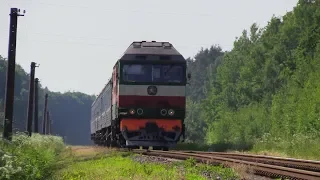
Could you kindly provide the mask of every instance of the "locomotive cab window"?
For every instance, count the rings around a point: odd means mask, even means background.
[[[184,66],[180,64],[158,64],[154,65],[148,64],[124,64],[122,70],[122,80],[125,82],[151,83],[177,83],[179,84],[184,83],[185,79],[184,74]]]

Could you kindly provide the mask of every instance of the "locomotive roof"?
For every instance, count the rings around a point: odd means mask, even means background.
[[[159,42],[153,41],[149,42],[145,41],[134,41],[127,49],[124,53],[120,60],[143,60],[141,59],[148,60],[159,60],[159,56],[161,61],[161,57],[166,57],[163,59],[168,59],[169,56],[174,57],[175,62],[176,61],[185,61],[185,60],[181,54],[175,49],[171,43],[167,42]]]

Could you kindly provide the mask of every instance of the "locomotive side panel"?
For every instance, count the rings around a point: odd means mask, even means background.
[[[91,109],[91,119],[90,123],[91,129],[91,134],[95,134],[96,130],[96,126],[95,111],[95,105],[94,103]]]
[[[115,66],[114,66],[112,78],[113,83],[112,84],[113,88],[112,86],[112,120],[115,120],[118,116],[118,87],[119,89],[118,84],[118,64],[117,62]]]
[[[109,81],[109,82],[98,96],[92,105],[91,110],[91,134],[97,134],[102,130],[110,126],[111,124],[111,100],[112,88],[111,81]]]
[[[112,98],[111,100],[112,94],[112,87],[110,83],[106,86],[106,87],[103,92],[103,95],[101,99],[102,100],[101,104],[102,108],[102,127],[105,128],[111,126],[111,104]]]
[[[99,122],[100,113],[100,105],[99,107],[100,100],[98,99],[97,98],[92,107],[92,119],[91,121],[93,126],[92,130],[93,128],[95,134],[98,130],[102,129],[100,127],[100,123],[99,125],[100,121]]]

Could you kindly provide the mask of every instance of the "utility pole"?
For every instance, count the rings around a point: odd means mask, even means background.
[[[35,89],[35,95],[34,100],[35,98],[34,107],[34,132],[37,133],[39,132],[38,127],[38,102],[39,104],[38,99],[38,91],[39,85],[38,87],[39,79],[37,78],[35,78],[35,85],[34,83]]]
[[[6,88],[5,93],[6,91],[5,100],[5,113],[4,126],[3,137],[10,141],[12,140],[12,127],[13,117],[14,97],[15,69],[16,61],[15,63],[16,55],[16,46],[17,28],[17,24],[18,16],[25,16],[18,13],[21,11],[17,8],[11,8],[10,17],[10,27],[9,34],[8,55],[8,64],[6,82]]]
[[[36,64],[35,62],[31,62],[30,80],[29,85],[29,103],[28,107],[27,122],[27,126],[26,128],[29,136],[31,136],[32,128],[33,111],[34,103],[34,89],[35,79],[34,81],[35,71]]]
[[[50,135],[51,133],[51,121],[49,113],[49,111],[47,111],[47,117],[46,121],[47,119],[46,123],[47,125],[46,130],[46,134]]]
[[[47,103],[48,95],[46,92],[45,99],[44,113],[43,122],[42,126],[43,125],[42,127],[44,128],[41,130],[43,130],[43,134],[47,133],[46,132],[46,128],[47,118],[46,119],[47,111]]]

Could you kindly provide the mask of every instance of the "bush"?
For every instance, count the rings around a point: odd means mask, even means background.
[[[298,158],[309,159],[320,160],[319,156],[320,148],[320,142],[319,137],[309,134],[310,135],[302,134],[295,134],[291,137],[286,139],[278,137],[273,136],[270,134],[265,134],[254,146],[252,150],[254,152],[260,152],[267,151],[271,153],[282,153],[281,156],[286,156]]]
[[[49,176],[50,176],[58,159],[58,155],[64,150],[64,145],[63,141],[61,137],[54,136],[34,134],[30,137],[24,134],[15,134],[11,143],[5,140],[0,140],[0,179],[16,179],[14,180],[24,179],[25,180],[30,179],[34,180],[39,179],[44,179]]]
[[[246,144],[242,144],[224,143],[206,144],[187,143],[178,143],[176,147],[170,149],[177,150],[181,150],[200,151],[208,151],[223,152],[229,150],[249,150],[253,147],[251,146]]]

